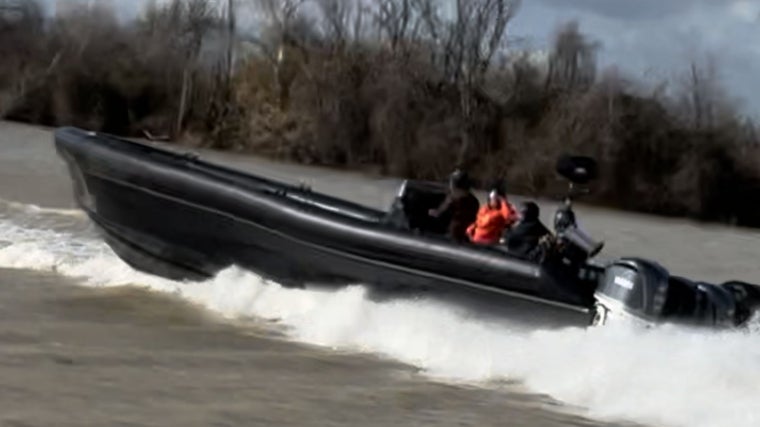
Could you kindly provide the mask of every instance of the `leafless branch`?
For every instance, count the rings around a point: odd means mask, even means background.
[[[409,38],[412,22],[412,13],[413,11],[412,0],[378,0],[377,5],[377,9],[374,15],[374,20],[382,36],[387,39],[390,44],[391,50],[395,51],[401,42]]]
[[[577,21],[571,21],[561,26],[556,34],[550,58],[550,68],[547,82],[547,86],[559,88],[567,90],[586,89],[593,83],[596,76],[596,63],[595,54],[600,44],[590,40],[579,31],[579,27]]]

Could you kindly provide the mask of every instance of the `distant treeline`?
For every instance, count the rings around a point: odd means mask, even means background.
[[[150,7],[137,19],[124,24],[105,8],[85,8],[46,19],[38,3],[0,1],[0,117],[52,126],[71,125],[123,135],[157,138],[221,149],[245,151],[300,162],[342,167],[379,169],[384,173],[424,179],[442,179],[456,166],[466,167],[481,183],[506,177],[512,193],[555,197],[565,189],[552,168],[559,154],[567,152],[590,155],[600,160],[602,176],[589,199],[593,202],[624,209],[760,227],[760,144],[753,124],[739,113],[721,88],[713,63],[697,61],[685,65],[681,79],[652,89],[612,69],[598,70],[595,55],[599,46],[571,22],[558,27],[548,52],[529,51],[511,42],[510,25],[519,8],[518,0],[456,0],[445,15],[439,0],[224,0],[175,0]],[[242,10],[259,18],[254,31],[238,30]]]

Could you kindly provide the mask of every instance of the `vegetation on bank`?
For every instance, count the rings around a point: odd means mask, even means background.
[[[123,23],[105,8],[77,9],[46,19],[40,6],[31,1],[0,0],[0,117],[52,126],[71,125],[123,135],[166,139],[221,149],[246,151],[307,163],[355,168],[372,167],[389,174],[428,179],[443,179],[456,165],[465,165],[483,183],[502,176],[508,180],[511,192],[556,197],[565,189],[552,168],[559,153],[570,152],[594,156],[600,161],[602,176],[589,199],[594,202],[625,209],[760,227],[760,144],[753,124],[739,113],[721,88],[712,64],[697,62],[686,65],[682,80],[650,89],[614,69],[598,70],[594,55],[600,47],[571,22],[558,28],[549,52],[526,51],[513,41],[509,26],[519,10],[518,0],[456,0],[445,15],[439,0],[223,0],[174,0],[149,7],[137,20]],[[259,17],[254,30],[240,30],[243,13]]]

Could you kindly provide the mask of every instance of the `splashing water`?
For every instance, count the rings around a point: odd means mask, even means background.
[[[437,301],[417,300],[374,302],[367,298],[364,286],[351,286],[335,292],[284,288],[240,269],[231,267],[207,282],[179,283],[136,272],[116,257],[94,234],[85,230],[68,231],[45,226],[41,216],[57,213],[25,210],[23,225],[9,213],[0,214],[0,267],[54,271],[80,280],[85,286],[112,286],[135,285],[177,295],[229,318],[257,318],[278,321],[295,340],[339,349],[379,353],[421,368],[429,376],[445,380],[484,384],[501,380],[518,381],[535,392],[544,393],[570,405],[586,408],[588,415],[603,419],[624,419],[658,425],[705,427],[760,425],[760,342],[752,331],[720,332],[693,331],[670,326],[647,330],[621,326],[603,328],[524,332],[510,326],[508,320],[498,323],[473,319],[463,310]]]

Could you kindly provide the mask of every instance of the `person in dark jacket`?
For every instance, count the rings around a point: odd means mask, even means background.
[[[449,182],[450,186],[450,193],[441,205],[436,209],[430,209],[429,214],[434,217],[438,217],[448,212],[450,215],[450,221],[447,230],[447,235],[454,240],[458,242],[464,242],[469,241],[467,233],[467,229],[476,219],[480,204],[477,198],[471,193],[471,183],[469,177],[466,172],[459,170],[455,170],[450,176]]]
[[[506,246],[509,251],[522,256],[530,258],[534,256],[537,249],[542,238],[552,235],[550,231],[539,219],[540,211],[536,203],[528,201],[522,204],[521,214],[521,218],[518,223],[506,232],[504,238]]]

